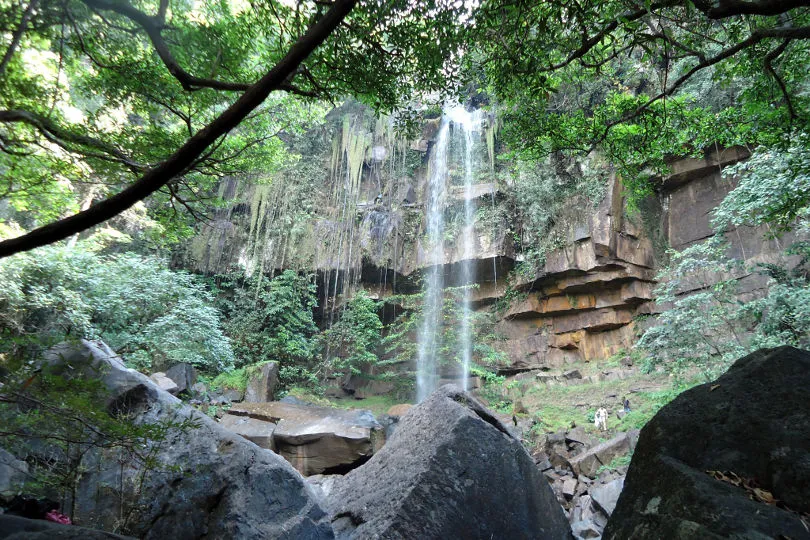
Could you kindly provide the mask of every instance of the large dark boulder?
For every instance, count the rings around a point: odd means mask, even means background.
[[[69,525],[63,525],[43,520],[35,520],[12,515],[0,514],[0,540],[135,540],[131,537],[126,537],[102,531]]]
[[[198,375],[195,368],[191,364],[185,363],[179,363],[168,369],[165,373],[166,376],[177,384],[178,388],[177,393],[191,392],[192,388],[197,381]]]
[[[548,484],[525,449],[492,414],[467,394],[448,384],[403,416],[394,435],[369,462],[336,481],[326,498],[337,538],[509,539],[571,539],[567,521]]]
[[[130,460],[123,462],[116,451],[95,451],[88,454],[80,483],[72,505],[75,522],[107,530],[120,530],[122,515],[128,517],[125,532],[143,539],[254,538],[325,539],[333,536],[326,514],[314,499],[314,493],[297,471],[281,457],[227,430],[205,415],[158,388],[148,377],[124,366],[114,352],[101,342],[82,341],[79,345],[61,345],[49,351],[45,358],[53,364],[69,366],[72,373],[100,377],[110,394],[109,411],[131,414],[136,422],[155,424],[166,420],[186,424],[185,429],[170,428],[157,446],[143,449],[155,460],[147,467]]]
[[[642,430],[620,498],[604,533],[605,539],[716,538],[810,538],[810,533],[798,515],[810,511],[810,353],[790,347],[757,351],[737,361],[726,374],[715,381],[688,390],[662,409]],[[739,477],[748,487],[741,487],[710,475],[706,471],[719,471],[729,478]],[[770,504],[756,500],[755,487],[769,492],[780,503]]]

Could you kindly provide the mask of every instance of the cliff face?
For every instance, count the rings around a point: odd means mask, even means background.
[[[603,201],[590,219],[575,228],[566,246],[548,255],[544,268],[538,275],[517,280],[512,286],[523,293],[510,307],[499,324],[500,330],[508,338],[505,344],[511,363],[505,373],[562,366],[572,362],[606,358],[633,345],[637,330],[636,316],[656,313],[660,308],[652,302],[656,276],[664,260],[666,246],[680,251],[715,234],[710,225],[712,211],[736,185],[734,179],[724,179],[721,174],[722,167],[747,158],[748,152],[738,147],[710,153],[703,159],[683,159],[671,164],[672,174],[660,180],[656,196],[649,199],[639,211],[630,214],[624,207],[620,180],[614,177]],[[789,239],[769,240],[763,228],[740,227],[727,233],[731,255],[747,263],[782,262],[782,250]],[[766,277],[742,270],[735,277],[739,280],[741,300],[759,296],[764,292]],[[683,286],[682,293],[689,294],[706,283]],[[716,275],[714,283],[729,276]]]
[[[587,222],[574,227],[568,245],[547,255],[544,268],[536,277],[520,279],[512,285],[524,294],[504,314],[499,330],[508,337],[506,347],[512,363],[509,370],[516,371],[560,366],[575,361],[605,358],[630,345],[634,335],[634,317],[643,312],[646,304],[652,299],[656,262],[652,241],[635,219],[627,216],[623,205],[620,181],[614,177],[601,204]]]
[[[523,226],[514,208],[513,178],[496,174],[493,140],[495,121],[485,118],[474,144],[473,187],[475,218],[471,225],[464,223],[464,134],[451,126],[447,166],[442,271],[445,287],[461,286],[464,239],[471,237],[475,283],[471,302],[477,310],[488,310],[499,303],[497,330],[505,339],[497,344],[510,358],[504,373],[563,366],[568,363],[606,358],[632,346],[637,334],[637,316],[657,313],[652,301],[657,272],[666,261],[666,248],[681,250],[712,235],[711,212],[734,186],[734,180],[721,178],[721,168],[748,157],[747,150],[734,148],[708,153],[704,159],[683,159],[671,164],[672,174],[657,181],[657,191],[636,212],[627,211],[620,178],[612,176],[597,208],[572,208],[563,248],[547,253],[542,269],[534,276],[513,272],[523,256],[513,243],[516,230]],[[270,274],[287,268],[316,273],[321,316],[338,307],[361,287],[376,298],[419,291],[431,263],[426,238],[426,211],[432,162],[440,120],[427,121],[415,140],[401,139],[390,122],[369,117],[367,111],[346,106],[321,131],[309,135],[308,150],[287,174],[268,181],[232,179],[222,184],[220,196],[231,202],[203,229],[187,251],[183,265],[211,274],[240,268]],[[759,229],[739,228],[728,233],[732,256],[748,262],[778,262],[783,247]],[[742,273],[738,277],[743,297],[760,295],[766,282],[761,275]],[[682,289],[685,294],[706,283]],[[390,310],[383,311],[387,323],[391,318]]]

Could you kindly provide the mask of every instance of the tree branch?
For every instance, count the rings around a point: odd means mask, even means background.
[[[84,154],[92,157],[96,157],[122,163],[135,172],[141,172],[147,167],[134,161],[128,156],[112,145],[89,136],[75,133],[59,126],[46,117],[25,110],[0,110],[0,123],[23,123],[31,126],[36,129],[51,142],[69,151],[76,151],[69,143],[101,151],[108,156]]]
[[[170,50],[161,33],[164,23],[168,1],[162,0],[157,17],[152,17],[143,12],[126,2],[118,0],[82,0],[89,8],[101,10],[112,11],[129,19],[139,25],[146,33],[159,57],[173,77],[178,80],[186,91],[194,91],[206,88],[224,91],[247,91],[254,83],[236,83],[207,78],[196,77],[181,67]],[[304,97],[318,97],[318,93],[301,89],[293,85],[288,79],[278,89]],[[297,74],[292,72],[290,78]]]
[[[749,15],[772,16],[781,14],[796,8],[807,6],[808,2],[805,0],[771,0],[757,1],[735,0],[714,0],[710,1],[702,0],[694,2],[696,7],[711,19],[720,19],[743,15]]]
[[[272,91],[278,90],[305,59],[330,36],[352,9],[358,0],[335,0],[328,12],[301,37],[296,41],[282,60],[268,72],[233,104],[212,122],[193,136],[180,148],[159,165],[148,171],[137,181],[122,191],[92,206],[86,210],[36,229],[22,236],[0,242],[0,258],[55,242],[99,224],[111,218],[147,197],[169,182],[205,151],[208,146],[237,126],[244,118],[264,101]]]
[[[6,68],[18,46],[29,22],[33,14],[34,9],[36,9],[39,0],[31,0],[31,1],[23,14],[19,25],[14,32],[9,46],[0,63],[0,77],[2,77]]]
[[[125,1],[119,0],[81,0],[92,9],[110,11],[123,16],[137,24],[145,31],[158,55],[172,76],[178,80],[186,91],[198,90],[202,88],[209,88],[227,91],[247,91],[252,85],[248,83],[234,83],[197,77],[190,74],[181,67],[171,52],[161,33],[165,11],[161,8],[160,14],[156,17],[149,16]]]
[[[794,120],[798,118],[797,114],[795,110],[787,88],[783,80],[776,71],[772,63],[784,52],[791,40],[786,38],[780,45],[765,56],[764,65],[766,69],[776,81],[784,98],[791,120]]]

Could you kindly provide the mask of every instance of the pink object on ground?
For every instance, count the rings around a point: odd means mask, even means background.
[[[67,525],[72,525],[71,519],[67,516],[55,510],[52,510],[45,515],[45,519],[49,521]]]

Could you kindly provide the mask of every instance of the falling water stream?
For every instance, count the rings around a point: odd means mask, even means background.
[[[426,211],[428,258],[429,269],[425,285],[424,314],[419,340],[417,364],[417,398],[420,402],[438,386],[438,356],[442,315],[444,279],[444,213],[448,190],[448,149],[452,124],[461,128],[464,134],[464,225],[460,232],[462,239],[462,252],[461,269],[458,283],[463,286],[462,311],[458,337],[462,365],[461,380],[464,390],[468,390],[468,385],[473,346],[472,333],[472,286],[475,282],[475,242],[474,231],[475,207],[473,165],[474,134],[480,130],[480,111],[470,112],[459,106],[445,109],[435,144],[428,189],[429,195]]]
[[[430,171],[428,190],[428,199],[426,207],[426,238],[428,249],[428,261],[429,269],[425,286],[423,310],[423,320],[418,343],[417,370],[417,399],[420,403],[437,387],[438,379],[437,358],[439,346],[438,328],[441,322],[444,279],[443,273],[444,247],[443,239],[444,231],[444,209],[447,192],[447,153],[449,129],[449,120],[443,116],[434,148],[434,153]]]

